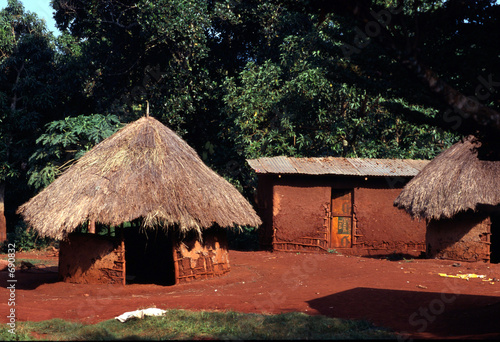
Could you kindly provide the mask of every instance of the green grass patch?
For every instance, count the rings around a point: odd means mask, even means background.
[[[230,311],[226,312],[219,312],[176,310],[169,310],[164,316],[135,319],[122,323],[115,320],[110,320],[91,325],[66,321],[61,319],[55,319],[39,322],[18,322],[15,335],[8,332],[6,328],[0,329],[0,339],[5,340],[36,340],[44,339],[51,340],[128,340],[211,339],[243,339],[260,340],[295,339],[396,339],[396,335],[387,329],[376,327],[366,321],[357,321],[340,319],[323,316],[311,316],[297,312],[275,315],[247,314]]]
[[[16,259],[15,263],[16,267],[21,265],[22,261],[30,263],[36,267],[45,266],[58,266],[58,260],[52,260],[46,259],[48,260],[41,259],[21,258],[17,259]]]

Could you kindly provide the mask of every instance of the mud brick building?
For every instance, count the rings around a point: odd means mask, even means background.
[[[486,158],[486,151],[481,151],[481,142],[472,136],[467,136],[434,158],[413,180],[411,180],[405,187],[394,203],[399,208],[405,210],[413,217],[427,220],[427,227],[426,240],[428,257],[465,261],[500,262],[500,160]]]
[[[154,282],[168,285],[220,275],[229,271],[230,267],[225,228],[247,225],[257,226],[262,223],[249,202],[229,183],[205,165],[194,150],[171,130],[152,117],[146,116],[129,124],[94,147],[69,168],[50,185],[18,209],[26,222],[42,236],[61,239],[59,262],[59,275],[62,280],[78,283],[99,283]]]
[[[337,158],[295,158],[281,156],[246,160],[258,175],[257,200],[259,214],[263,221],[260,237],[261,246],[265,249],[278,251],[333,252],[364,256],[398,254],[418,256],[425,251],[425,221],[413,221],[404,213],[394,208],[393,203],[406,183],[422,169],[429,162],[424,160]]]

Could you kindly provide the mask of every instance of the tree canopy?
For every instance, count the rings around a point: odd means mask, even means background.
[[[245,158],[282,155],[302,157],[328,156],[431,159],[463,135],[474,134],[484,140],[485,155],[497,159],[491,151],[498,151],[500,66],[497,62],[500,55],[498,43],[500,8],[495,1],[481,0],[475,2],[420,0],[400,2],[385,0],[328,1],[322,0],[158,0],[52,0],[56,22],[62,34],[55,39],[36,15],[25,11],[20,0],[9,0],[7,7],[0,11],[0,122],[0,183],[6,185],[7,207],[13,223],[18,219],[13,213],[24,198],[13,195],[22,188],[24,196],[30,196],[45,186],[84,152],[125,124],[144,115],[147,100],[151,107],[151,115],[177,132],[201,155],[205,162],[232,182],[248,197],[252,192],[252,176],[245,164]]]

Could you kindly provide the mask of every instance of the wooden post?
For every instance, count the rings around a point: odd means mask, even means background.
[[[177,257],[177,252],[176,248],[177,242],[175,238],[173,233],[171,238],[172,240],[172,251],[173,255],[174,271],[175,285],[179,284],[180,271],[179,270],[179,261]]]
[[[88,226],[88,232],[92,234],[95,234],[95,220],[90,220]]]
[[[123,230],[124,230],[123,224],[121,224],[120,229],[121,248],[123,255],[122,257],[123,261],[122,265],[123,269],[122,270],[123,274],[122,283],[124,287],[126,284],[126,252],[125,247],[124,234]]]

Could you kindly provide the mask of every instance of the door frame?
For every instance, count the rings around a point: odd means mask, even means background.
[[[354,188],[335,188],[331,187],[330,211],[328,221],[328,244],[330,248],[352,248],[353,232],[353,220]],[[338,234],[339,226],[339,222],[346,222],[340,218],[348,218],[348,234]],[[344,197],[349,194],[350,198],[348,202],[340,200],[341,206],[337,205],[334,205],[334,200],[340,198]],[[336,233],[334,233],[334,229],[338,229]],[[345,224],[343,224],[343,228],[345,229]],[[347,202],[349,206],[345,206]],[[337,221],[335,225],[335,220]]]

